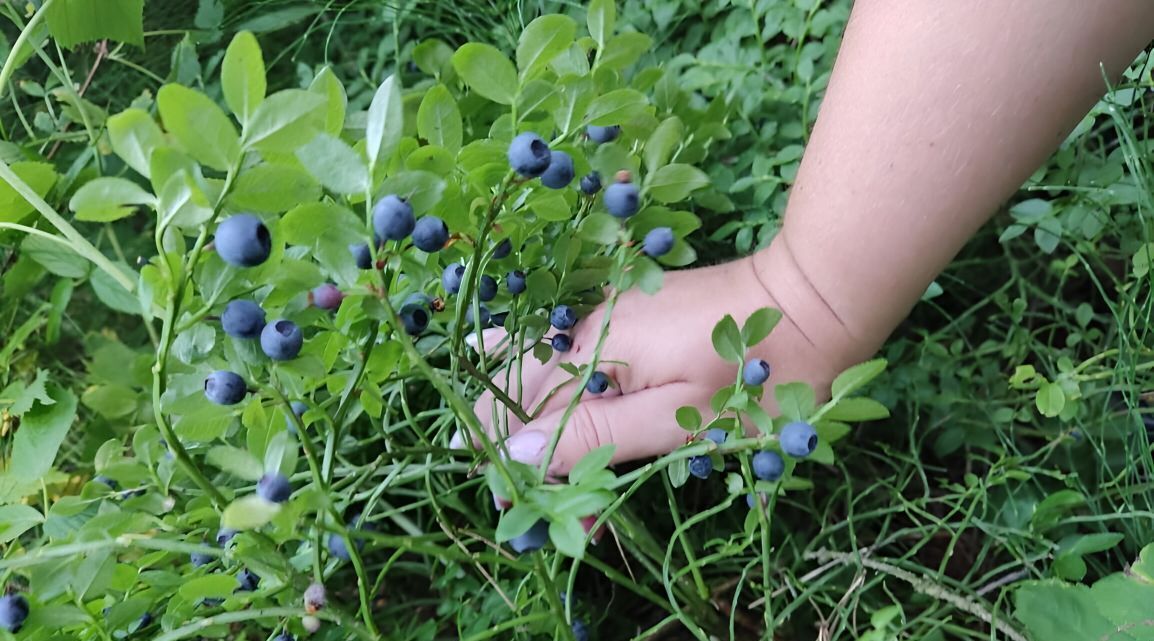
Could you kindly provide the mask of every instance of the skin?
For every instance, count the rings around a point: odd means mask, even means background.
[[[596,398],[586,394],[564,430],[549,472],[562,475],[590,448],[615,442],[617,462],[663,454],[683,444],[687,435],[674,421],[675,408],[689,403],[705,408],[715,390],[736,380],[735,366],[721,361],[713,352],[709,333],[724,313],[741,321],[763,305],[781,309],[786,318],[750,356],[766,359],[774,369],[767,385],[801,380],[827,396],[833,377],[844,368],[870,358],[965,243],[1057,147],[1106,90],[1103,73],[1113,81],[1154,36],[1154,3],[1144,0],[1066,2],[1057,10],[1052,0],[985,0],[917,3],[879,0],[855,3],[820,113],[791,192],[781,231],[763,252],[725,265],[668,273],[662,290],[652,297],[635,290],[622,294],[601,359],[628,362],[628,367],[606,363],[599,366],[620,386]],[[493,435],[507,438],[510,457],[537,465],[573,391],[572,383],[547,400],[548,391],[570,378],[557,364],[587,362],[598,336],[603,310],[598,308],[572,331],[573,349],[543,365],[528,357],[520,374],[520,401],[538,418],[523,426],[487,394],[476,403],[477,414]],[[491,346],[499,336],[487,333],[485,343]]]

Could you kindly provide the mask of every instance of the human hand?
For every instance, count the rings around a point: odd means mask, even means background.
[[[709,399],[718,389],[734,382],[739,366],[722,360],[714,351],[710,337],[715,324],[727,313],[740,323],[761,307],[779,308],[785,315],[769,337],[751,350],[749,358],[764,358],[773,369],[767,385],[801,380],[814,386],[819,396],[827,393],[833,377],[858,357],[852,343],[831,319],[824,305],[812,304],[818,297],[804,294],[804,280],[789,272],[793,261],[771,259],[763,265],[749,258],[717,266],[667,273],[662,289],[652,296],[635,289],[622,293],[616,305],[597,369],[608,375],[615,385],[600,396],[585,392],[565,426],[548,468],[551,475],[564,475],[586,452],[611,442],[616,445],[613,463],[665,454],[684,444],[687,434],[675,421],[675,409],[689,404],[709,415]],[[512,366],[496,377],[497,385],[520,392],[513,395],[534,419],[524,424],[487,391],[476,403],[475,412],[491,438],[505,438],[510,458],[532,465],[540,464],[580,381],[559,366],[563,363],[588,364],[596,347],[606,307],[604,303],[571,329],[572,348],[542,364],[534,358],[523,358],[519,375]],[[504,330],[487,330],[483,340],[487,349],[497,343]],[[763,405],[772,415],[776,411],[772,392],[763,396]],[[457,448],[465,441],[459,433],[452,442]]]

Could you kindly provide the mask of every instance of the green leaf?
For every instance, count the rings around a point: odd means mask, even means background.
[[[327,134],[322,133],[317,135],[308,143],[297,150],[296,156],[306,168],[324,187],[338,194],[362,194],[368,189],[369,173],[363,159],[355,150],[342,140]]]
[[[347,95],[343,85],[329,66],[325,66],[315,77],[309,87],[309,91],[325,97],[326,101],[324,124],[323,130],[331,135],[338,136],[343,131],[347,107]]]
[[[774,386],[775,397],[781,414],[792,421],[805,421],[814,411],[816,403],[813,389],[808,384],[801,382],[792,382]]]
[[[1029,582],[1018,587],[1014,594],[1015,617],[1025,625],[1032,639],[1051,641],[1082,641],[1110,638],[1115,630],[1114,624],[1101,615],[1094,603],[1089,588],[1083,585],[1066,585],[1055,582]]]
[[[597,448],[587,453],[574,465],[570,471],[568,479],[571,484],[577,485],[581,483],[584,478],[608,466],[616,449],[615,444],[609,444]]]
[[[317,201],[321,196],[321,188],[317,181],[308,173],[294,166],[278,164],[260,164],[243,171],[238,177],[228,198],[229,206],[235,209],[267,213],[276,213],[283,212],[297,205]]]
[[[681,120],[676,116],[670,116],[661,123],[652,133],[646,143],[644,149],[645,166],[648,172],[652,173],[667,164],[672,156],[674,150],[685,141],[684,126]]]
[[[244,497],[233,502],[225,509],[221,519],[222,527],[244,531],[259,528],[271,521],[280,511],[282,506],[253,495]]]
[[[265,151],[291,153],[311,139],[324,126],[328,104],[326,98],[314,92],[297,89],[286,89],[270,95],[257,106],[245,129],[245,148],[257,147]]]
[[[608,42],[603,46],[598,63],[599,67],[622,70],[636,63],[640,56],[653,48],[653,39],[647,35],[636,31],[621,33],[610,38]]]
[[[50,35],[63,47],[71,48],[80,43],[108,39],[143,47],[143,12],[144,0],[56,0],[46,8],[46,19]]]
[[[751,347],[758,344],[767,337],[782,318],[782,313],[776,309],[767,307],[756,310],[746,321],[743,325],[741,331],[742,340],[746,347]]]
[[[494,102],[505,105],[512,105],[515,100],[518,88],[517,72],[512,63],[506,56],[493,46],[479,43],[467,43],[459,48],[453,55],[451,61],[454,68],[465,83],[475,93]]]
[[[865,397],[848,397],[839,399],[823,416],[830,420],[854,422],[876,420],[889,417],[890,413],[887,407],[876,400]]]
[[[675,488],[683,486],[688,480],[689,476],[688,463],[688,459],[678,459],[670,464],[667,469],[670,479],[671,485]]]
[[[620,222],[608,214],[597,212],[589,215],[582,221],[578,228],[578,234],[582,239],[604,245],[615,245],[619,239],[621,228]]]
[[[422,41],[412,49],[412,59],[419,69],[428,75],[440,78],[445,67],[450,61],[454,53],[452,48],[441,39],[431,38]]]
[[[1036,393],[1035,403],[1038,410],[1043,416],[1050,417],[1058,416],[1062,411],[1066,404],[1066,396],[1061,386],[1055,382],[1043,382]]]
[[[35,193],[43,198],[54,185],[58,176],[52,163],[28,162],[15,162],[10,165],[11,170],[33,189]],[[0,181],[0,222],[18,222],[34,211],[34,206],[16,192],[14,188],[5,181]]]
[[[439,84],[426,91],[418,111],[417,120],[418,135],[430,144],[443,147],[456,156],[462,145],[462,118],[456,102],[449,91],[444,85]]]
[[[69,201],[69,208],[76,212],[77,220],[100,222],[108,222],[127,217],[135,211],[137,205],[143,205],[155,208],[157,204],[156,197],[133,182],[123,178],[111,177],[100,177],[86,183],[78,189]]]
[[[520,37],[516,52],[517,67],[521,70],[521,78],[528,78],[537,70],[545,66],[556,56],[572,44],[576,33],[576,23],[567,16],[556,14],[547,14],[536,18],[525,27]]]
[[[389,159],[399,143],[403,133],[403,108],[400,82],[396,75],[390,75],[377,90],[370,105],[366,127],[365,141],[370,170],[381,161]]]
[[[688,431],[695,431],[700,427],[702,419],[700,411],[695,406],[682,406],[677,409],[675,415],[676,420],[679,426]]]
[[[83,278],[89,273],[90,265],[86,259],[77,253],[69,246],[39,236],[29,235],[21,244],[21,250],[23,254],[37,263],[52,274],[67,278]]]
[[[716,324],[712,332],[712,343],[715,350],[724,360],[735,363],[742,363],[744,359],[744,348],[741,338],[741,334],[735,321],[732,316],[727,314]]]
[[[645,187],[647,194],[659,202],[668,203],[681,201],[687,198],[690,193],[708,185],[710,181],[708,176],[703,172],[695,167],[684,164],[670,164],[662,167],[647,176]]]
[[[583,558],[584,553],[585,533],[578,516],[569,518],[557,519],[549,523],[549,530],[550,538],[559,552],[567,556],[577,559]]]
[[[332,202],[316,202],[299,205],[287,212],[282,218],[278,229],[287,244],[314,246],[318,239],[331,233],[352,232],[360,222],[354,213]]]
[[[1062,517],[1066,514],[1085,505],[1087,500],[1080,492],[1070,489],[1065,489],[1054,492],[1037,504],[1031,517],[1031,528],[1036,531],[1041,532],[1049,529],[1057,525]]]
[[[879,375],[885,370],[887,363],[885,359],[875,359],[852,366],[837,376],[831,384],[831,393],[833,397],[845,396],[862,388]]]
[[[558,129],[565,131],[571,131],[579,125],[582,114],[586,112],[592,102],[593,86],[592,79],[588,77],[569,76],[564,78],[558,83],[559,92],[559,99],[552,111],[552,115]],[[604,145],[599,149],[616,148],[618,146]]]
[[[8,467],[4,475],[19,485],[36,484],[51,468],[59,449],[76,417],[77,398],[67,390],[51,384],[46,388],[55,403],[49,405],[39,404],[24,413],[19,430],[15,432]]]
[[[261,48],[252,32],[242,31],[235,35],[227,48],[221,67],[221,84],[226,104],[242,123],[247,123],[265,96],[267,85],[265,68]]]
[[[644,256],[638,256],[631,264],[632,277],[634,281],[643,292],[649,295],[654,295],[661,289],[664,277],[664,270],[653,260]]]
[[[112,149],[123,161],[144,177],[150,177],[150,159],[154,150],[165,145],[163,134],[150,114],[140,109],[130,108],[109,118],[106,124]]]
[[[131,388],[120,385],[100,385],[90,387],[84,391],[81,397],[82,404],[103,417],[111,419],[124,417],[132,413],[137,408],[137,400],[140,396],[139,392]]]
[[[376,191],[377,195],[390,194],[396,194],[408,200],[410,204],[418,214],[430,211],[439,203],[446,188],[446,182],[437,175],[424,171],[406,171],[393,175],[386,179]]]
[[[587,25],[589,33],[595,40],[599,48],[603,48],[614,30],[616,17],[616,0],[592,0],[587,12]]]
[[[232,595],[237,587],[237,580],[235,576],[224,574],[213,574],[205,576],[186,578],[180,583],[178,594],[185,600],[191,603],[195,603],[207,598],[226,598]]]
[[[645,113],[649,106],[645,95],[633,89],[621,88],[606,93],[594,99],[590,104],[585,115],[585,123],[598,126],[606,126],[620,124]]]
[[[206,455],[207,462],[216,467],[240,479],[251,481],[258,481],[263,474],[263,468],[261,464],[249,451],[235,447],[222,445],[211,448]]]
[[[498,543],[503,543],[528,531],[542,516],[534,507],[527,503],[518,503],[502,513],[495,534],[495,538]]]
[[[223,111],[204,94],[179,85],[167,84],[160,88],[157,97],[158,109],[165,127],[197,161],[214,169],[226,171],[240,154],[239,138],[235,128]]]
[[[0,506],[0,544],[7,544],[32,528],[44,522],[44,517],[38,510],[26,505],[12,505]]]

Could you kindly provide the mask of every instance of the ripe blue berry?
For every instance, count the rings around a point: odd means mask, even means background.
[[[414,305],[432,311],[432,299],[423,293],[419,292],[415,292],[406,297],[403,303],[403,306]]]
[[[205,553],[192,553],[190,556],[190,560],[193,567],[200,567],[212,562],[215,558],[213,556]]]
[[[205,598],[200,601],[200,605],[211,608],[214,607],[218,607],[224,602],[224,598]]]
[[[510,271],[506,276],[506,285],[508,290],[511,295],[518,295],[525,291],[526,287],[526,276],[524,272],[519,270]]]
[[[419,304],[410,303],[403,306],[398,312],[406,333],[412,336],[419,336],[427,329],[430,322],[430,315],[426,306]]]
[[[746,495],[746,501],[747,505],[750,509],[754,509],[755,503],[760,503],[763,508],[766,504],[766,497],[764,493],[758,494],[750,493]]]
[[[604,203],[608,212],[613,216],[620,218],[627,218],[637,213],[640,204],[639,189],[635,184],[618,182],[606,187],[604,195]]]
[[[508,256],[512,250],[512,244],[510,238],[506,238],[498,243],[493,252],[492,257],[495,260],[500,260]]]
[[[257,338],[265,325],[266,319],[264,310],[256,302],[249,300],[233,300],[226,305],[221,317],[222,329],[228,335],[236,338],[249,339]]]
[[[351,557],[344,539],[339,535],[335,533],[330,533],[327,540],[327,546],[330,553],[334,556],[343,560],[348,561]],[[356,514],[349,521],[347,526],[351,529],[361,529],[361,514]],[[363,549],[365,541],[363,539],[355,540],[355,544],[358,550]],[[369,523],[364,526],[364,530],[371,530],[375,529],[373,523]]]
[[[600,394],[605,392],[609,387],[610,382],[608,376],[602,372],[596,370],[591,376],[586,386],[586,390],[593,394]]]
[[[690,474],[701,479],[705,479],[709,477],[713,469],[713,464],[711,458],[705,454],[698,456],[694,456],[689,459],[688,465]]]
[[[588,629],[583,621],[579,620],[574,620],[571,625],[571,630],[576,641],[588,641],[589,637]]]
[[[153,620],[153,614],[146,612],[139,618],[137,622],[136,629],[138,631],[152,624]]]
[[[719,446],[726,441],[729,433],[725,430],[720,428],[711,428],[704,433],[704,438],[711,441]]]
[[[465,271],[465,266],[459,263],[455,263],[446,266],[442,274],[442,286],[448,294],[455,294],[459,293]]]
[[[498,286],[496,281],[492,276],[486,275],[482,275],[479,280],[478,289],[478,296],[481,301],[485,302],[490,301],[495,298],[498,290]]]
[[[276,641],[296,641],[295,637],[291,634],[287,632],[283,632],[273,639]]]
[[[299,327],[289,320],[281,319],[266,325],[261,334],[260,341],[262,349],[269,358],[281,361],[294,359],[299,353],[303,344],[303,336]]]
[[[752,458],[751,465],[754,476],[760,480],[771,481],[776,481],[784,474],[785,464],[783,459],[777,452],[764,450],[756,453]]]
[[[554,350],[560,353],[569,352],[572,346],[572,341],[569,335],[562,333],[558,333],[553,336],[551,340],[551,345]]]
[[[255,591],[259,585],[260,581],[260,576],[244,568],[237,576],[237,579],[239,586],[236,591]]]
[[[745,384],[753,386],[762,385],[768,378],[770,374],[770,366],[764,359],[751,359],[745,365],[743,369],[743,380]]]
[[[308,406],[305,402],[297,400],[293,400],[290,404],[291,409],[295,415],[295,416],[300,417],[308,410]]]
[[[601,190],[602,185],[600,175],[599,173],[594,171],[580,179],[579,188],[582,193],[588,196],[592,196]]]
[[[417,222],[412,234],[414,246],[423,251],[431,253],[441,250],[449,240],[449,231],[447,225],[440,218],[433,216],[423,216]]]
[[[336,285],[329,283],[325,283],[311,290],[314,305],[319,308],[329,310],[337,309],[340,305],[344,295]]]
[[[216,541],[219,546],[224,547],[238,534],[238,531],[230,528],[224,528],[219,530],[216,536]]]
[[[488,327],[491,320],[490,310],[484,305],[480,305],[480,324],[482,328]],[[473,310],[472,305],[469,305],[466,311],[466,324],[471,327],[474,325]]]
[[[594,142],[600,144],[611,142],[619,136],[620,132],[620,125],[602,126],[597,126],[589,125],[586,132],[589,139]]]
[[[501,313],[492,314],[490,319],[493,326],[504,327],[509,313],[507,312],[499,312]]]
[[[562,189],[568,186],[573,180],[575,173],[573,161],[571,156],[565,152],[561,151],[551,151],[551,163],[540,178],[543,185],[552,189]]]
[[[373,227],[378,238],[382,240],[402,240],[414,232],[415,220],[411,205],[394,194],[389,194],[378,200],[373,209]]]
[[[12,633],[19,632],[30,613],[30,607],[26,599],[20,595],[8,595],[0,598],[0,627],[7,630]]]
[[[785,425],[779,435],[779,440],[782,450],[788,455],[799,458],[805,457],[812,453],[818,444],[818,435],[812,426],[804,422],[793,422]]]
[[[94,477],[92,481],[106,485],[109,489],[115,490],[119,489],[119,484],[115,480],[103,475],[99,475]]]
[[[228,371],[221,370],[211,373],[206,379],[204,385],[205,395],[211,402],[222,405],[232,405],[240,402],[247,392],[247,386],[243,379],[235,373]]]
[[[644,253],[651,257],[656,258],[667,254],[673,247],[675,239],[672,229],[668,227],[658,227],[649,231],[644,238],[642,245]]]
[[[508,149],[507,155],[510,166],[514,171],[524,177],[529,178],[540,176],[548,169],[551,159],[551,153],[547,144],[536,133],[526,132],[514,137]]]
[[[267,501],[274,503],[284,503],[291,497],[292,491],[292,487],[288,478],[279,473],[269,473],[262,476],[258,482],[256,492],[259,497]]]
[[[226,263],[238,267],[251,267],[259,265],[267,260],[271,252],[271,239],[268,229],[258,217],[248,214],[239,214],[226,219],[218,225],[214,238],[214,245],[217,253]]]
[[[347,247],[354,258],[356,266],[360,269],[370,269],[372,266],[372,258],[371,251],[368,245],[363,243],[351,244]]]
[[[570,329],[576,324],[577,318],[576,314],[568,305],[559,305],[551,311],[550,318],[550,323],[557,329],[562,331]]]
[[[509,544],[512,549],[519,554],[527,552],[531,552],[542,548],[548,541],[549,536],[548,531],[548,522],[544,519],[540,519],[526,532],[509,540]]]

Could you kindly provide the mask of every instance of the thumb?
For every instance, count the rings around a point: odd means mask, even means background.
[[[680,382],[615,397],[590,399],[581,401],[564,427],[548,469],[551,475],[564,475],[589,451],[608,444],[617,445],[612,458],[613,463],[666,454],[686,442],[687,433],[676,424],[675,410],[682,405],[707,406],[709,397],[693,384]],[[548,445],[553,434],[560,428],[566,410],[560,409],[529,423],[506,442],[511,458],[530,465],[538,465],[548,454]]]

